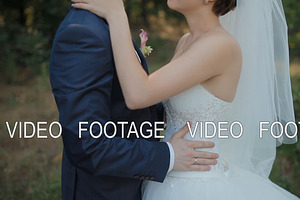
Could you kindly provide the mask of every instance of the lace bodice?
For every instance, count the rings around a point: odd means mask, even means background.
[[[183,92],[163,102],[164,107],[167,115],[167,127],[165,135],[165,139],[167,140],[175,133],[171,131],[177,131],[181,129],[188,121],[192,121],[192,128],[196,127],[195,126],[196,122],[215,122],[222,121],[226,120],[226,111],[229,107],[230,103],[222,100],[218,98],[206,90],[202,85],[198,84],[190,89]]]
[[[205,122],[212,122],[217,126],[218,122],[222,122],[226,121],[226,110],[230,107],[231,103],[222,100],[218,98],[206,90],[202,85],[199,84],[163,102],[167,116],[167,127],[165,133],[165,141],[168,141],[172,135],[181,129],[188,121],[192,122],[191,130],[193,131],[195,128],[198,121],[198,126],[195,133],[195,137],[188,133],[184,138],[190,140],[209,140],[215,142],[215,147],[210,149],[201,149],[201,151],[208,151],[212,152],[219,153],[219,139],[216,133],[216,137],[210,138],[205,138],[205,131],[207,131],[207,135],[212,136],[214,129],[212,125],[207,125],[207,130],[205,127]],[[202,126],[202,136],[200,135]]]

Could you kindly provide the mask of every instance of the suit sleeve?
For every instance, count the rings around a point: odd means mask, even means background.
[[[113,58],[109,40],[105,40],[96,34],[85,25],[72,24],[66,26],[58,32],[54,41],[53,46],[50,64],[50,76],[52,88],[59,111],[60,117],[60,122],[63,128],[63,141],[66,154],[71,163],[93,175],[99,176],[103,175],[120,177],[133,178],[147,177],[159,182],[163,181],[169,167],[170,152],[166,143],[160,142],[151,142],[143,139],[139,139],[132,141],[117,137],[110,139],[104,136],[97,139],[92,138],[89,132],[83,132],[81,140],[79,137],[79,122],[85,121],[90,124],[95,121],[99,122],[103,125],[110,120],[110,107],[113,76]],[[100,131],[99,126],[93,126],[92,133],[97,136]]]
[[[158,117],[158,121],[164,121],[164,111],[165,111],[162,103],[158,103],[160,104],[156,104],[157,113]]]

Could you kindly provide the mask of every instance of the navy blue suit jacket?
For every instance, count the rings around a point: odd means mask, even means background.
[[[121,138],[121,128],[119,125],[116,137],[109,139],[103,135],[96,140],[87,132],[83,132],[80,140],[79,135],[79,122],[86,121],[90,124],[96,120],[104,126],[106,122],[111,121],[116,123],[120,121],[135,122],[137,127],[145,121],[153,122],[158,120],[157,106],[138,110],[129,110],[126,106],[115,69],[108,26],[104,20],[87,11],[71,8],[68,14],[60,26],[56,34],[53,45],[50,62],[50,78],[52,87],[59,113],[59,119],[63,129],[62,133],[64,148],[62,167],[62,196],[64,200],[108,199],[113,200],[137,200],[141,198],[140,187],[143,180],[163,181],[169,166],[170,153],[166,143],[158,142],[153,138],[147,140],[136,137],[133,133],[129,139]],[[136,49],[142,61],[143,68],[147,71],[147,66],[144,58],[134,42]],[[95,136],[99,133],[99,126],[93,126],[92,132]],[[107,131],[109,135],[113,135],[113,129],[111,125]],[[124,134],[128,132],[129,126],[125,126]],[[149,127],[144,126],[144,135]]]

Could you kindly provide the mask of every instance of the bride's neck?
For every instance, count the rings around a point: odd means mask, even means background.
[[[195,38],[205,33],[212,28],[217,26],[220,25],[219,19],[218,16],[215,15],[213,11],[207,8],[203,7],[201,10],[189,11],[191,12],[184,13],[184,15],[187,21],[192,38]]]

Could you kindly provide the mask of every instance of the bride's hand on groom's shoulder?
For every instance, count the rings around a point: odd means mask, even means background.
[[[74,3],[72,5],[74,8],[87,10],[103,18],[107,19],[114,15],[118,15],[124,11],[124,5],[122,0],[77,0],[70,0]]]
[[[212,148],[216,145],[212,142],[206,141],[196,141],[184,140],[183,137],[187,134],[189,130],[186,124],[182,129],[175,134],[173,136],[168,142],[172,145],[175,155],[175,161],[174,165],[173,170],[180,171],[208,171],[212,168],[208,165],[217,165],[217,160],[216,160],[219,156],[218,154],[209,152],[200,151],[196,151],[195,149],[204,148]]]

